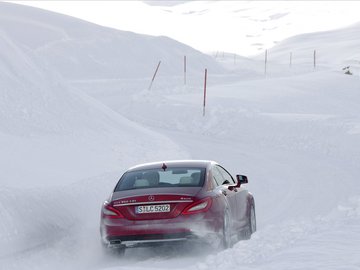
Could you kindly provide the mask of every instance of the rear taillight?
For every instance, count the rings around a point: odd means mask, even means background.
[[[206,212],[211,206],[212,200],[209,196],[208,198],[203,199],[195,202],[190,205],[183,210],[182,214],[186,215],[190,214],[194,214],[202,212]]]
[[[120,211],[116,209],[106,202],[105,202],[103,206],[102,211],[103,217],[108,218],[124,218],[124,217],[120,212]]]

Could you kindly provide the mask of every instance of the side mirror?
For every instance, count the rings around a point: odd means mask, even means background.
[[[240,184],[244,184],[248,183],[248,180],[247,176],[243,175],[236,175],[237,184],[236,185],[232,185],[228,187],[229,190],[233,190],[234,188],[238,188],[242,185]]]
[[[241,184],[245,184],[248,183],[248,179],[247,176],[243,175],[236,175],[236,178],[238,183],[238,187],[240,187]]]

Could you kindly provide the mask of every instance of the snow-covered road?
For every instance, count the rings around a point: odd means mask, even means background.
[[[251,240],[238,243],[232,248],[217,254],[195,250],[191,252],[171,250],[134,249],[128,251],[124,259],[104,256],[101,252],[98,232],[99,212],[101,203],[112,189],[125,166],[119,163],[119,170],[84,179],[73,179],[58,186],[44,184],[40,187],[19,186],[2,188],[2,265],[7,269],[165,269],[171,267],[177,269],[229,269],[240,266],[244,269],[317,269],[325,267],[329,269],[358,269],[360,265],[356,255],[359,251],[360,189],[358,184],[359,144],[357,106],[352,106],[359,87],[351,82],[352,78],[330,72],[325,78],[334,78],[334,85],[341,80],[348,85],[349,99],[344,98],[340,88],[329,88],[321,103],[311,106],[313,93],[317,80],[313,78],[312,87],[292,84],[293,92],[303,95],[300,100],[294,93],[287,94],[290,103],[296,99],[299,112],[295,111],[294,106],[277,106],[278,95],[285,96],[289,79],[276,79],[277,83],[266,87],[267,91],[283,89],[283,93],[267,96],[267,103],[263,104],[264,94],[252,92],[263,91],[259,84],[267,85],[271,79],[253,81],[253,91],[239,91],[241,84],[209,87],[209,104],[207,114],[204,118],[195,99],[201,100],[201,92],[195,93],[184,88],[181,93],[169,91],[165,94],[144,92],[131,97],[135,102],[127,106],[121,95],[118,100],[120,113],[131,120],[137,122],[160,142],[154,147],[154,140],[147,135],[143,137],[142,149],[131,152],[131,139],[119,139],[124,148],[113,150],[108,153],[129,151],[134,162],[142,159],[142,150],[146,154],[146,159],[158,159],[176,158],[213,159],[222,163],[234,173],[243,173],[249,176],[248,188],[255,194],[258,223],[258,231]],[[78,166],[65,163],[61,164],[73,173],[78,170]],[[107,159],[98,148],[94,148],[100,157],[97,163]],[[342,104],[332,107],[332,101],[341,99]],[[84,163],[92,162],[91,156],[84,157]],[[51,152],[63,152],[54,145]],[[339,109],[340,105],[347,107],[343,114]],[[46,162],[37,155],[36,160]]]

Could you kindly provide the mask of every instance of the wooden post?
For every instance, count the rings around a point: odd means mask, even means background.
[[[316,67],[316,50],[314,50],[313,57],[313,64],[315,70]]]
[[[265,71],[264,72],[266,76],[267,70],[267,49],[265,52]]]
[[[186,56],[184,56],[184,85],[186,85]]]
[[[205,69],[205,73],[204,84],[204,91],[203,106],[203,116],[205,116],[206,99],[206,94],[207,78],[207,69]]]
[[[150,90],[152,86],[154,80],[158,70],[161,63],[161,61],[159,61],[159,62],[153,76],[150,84],[148,90]]]

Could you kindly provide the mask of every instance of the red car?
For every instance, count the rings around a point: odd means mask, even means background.
[[[126,247],[132,247],[182,241],[200,240],[225,248],[229,247],[235,242],[242,239],[249,239],[252,233],[256,232],[256,222],[254,196],[241,186],[249,181],[245,175],[236,175],[235,180],[225,168],[213,161],[191,161],[168,161],[138,165],[127,170],[120,179],[109,199],[104,202],[101,213],[101,224],[100,229],[102,242],[106,248],[114,249],[123,255]]]

